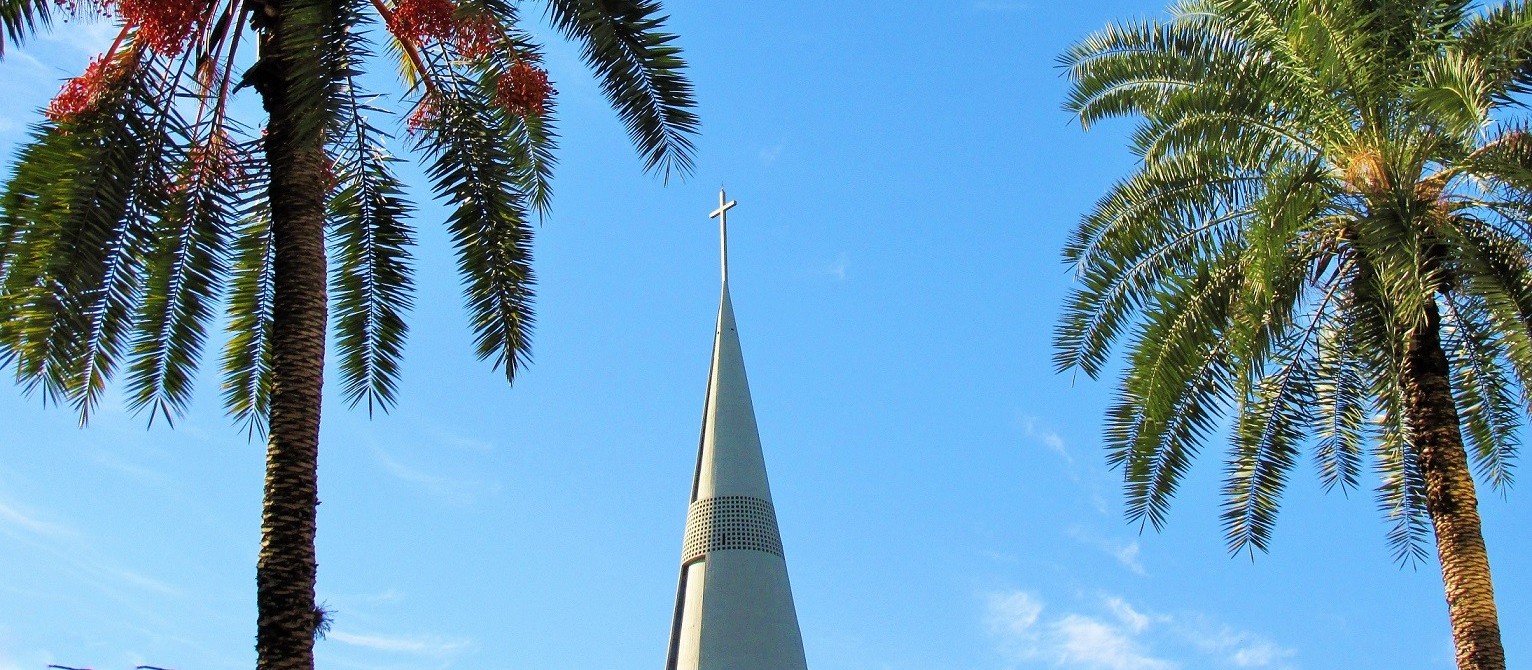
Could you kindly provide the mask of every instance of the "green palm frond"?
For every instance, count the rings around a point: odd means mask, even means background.
[[[1064,252],[1066,260],[1080,270],[1084,288],[1072,295],[1056,332],[1055,366],[1060,370],[1077,366],[1093,377],[1097,376],[1124,324],[1128,323],[1150,298],[1159,282],[1183,268],[1195,267],[1217,252],[1223,240],[1237,234],[1244,211],[1228,211],[1227,203],[1241,200],[1239,195],[1261,179],[1257,174],[1228,173],[1210,166],[1198,155],[1186,159],[1161,162],[1114,186],[1070,238]]]
[[[49,27],[53,17],[53,12],[57,10],[55,0],[0,0],[0,41],[0,57],[3,57],[6,45],[19,46],[33,34]]]
[[[365,33],[363,29],[370,19],[367,0],[284,0],[279,6],[285,39],[280,45],[288,68],[285,92],[286,105],[306,111],[293,131],[295,146],[311,146],[320,144],[326,130],[339,124],[343,107],[348,103],[350,78],[359,64],[356,57],[362,50],[359,45]]]
[[[1523,0],[1515,0],[1493,5],[1486,12],[1469,18],[1462,29],[1460,41],[1464,52],[1481,60],[1487,72],[1487,84],[1494,97],[1502,103],[1513,103],[1515,97],[1532,91],[1532,8]]]
[[[157,76],[148,58],[133,58],[125,67],[133,68],[91,113],[70,122],[65,133],[47,125],[37,128],[4,195],[5,218],[27,222],[27,231],[16,237],[3,288],[5,302],[10,303],[5,326],[0,326],[0,344],[15,361],[16,374],[28,391],[41,389],[47,399],[72,403],[85,420],[120,360],[142,292],[143,251],[148,245],[153,213],[168,190],[168,165],[175,161],[176,136],[185,128],[166,110],[173,92],[169,81]]]
[[[1333,314],[1320,313],[1319,318],[1327,322],[1316,348],[1315,383],[1315,459],[1321,483],[1327,492],[1339,488],[1343,494],[1359,488],[1368,427],[1369,387],[1365,368],[1358,356],[1359,339],[1351,321],[1354,311],[1338,306]],[[1341,295],[1341,301],[1350,297]]]
[[[655,0],[546,0],[550,21],[569,38],[581,43],[584,60],[600,77],[602,90],[616,109],[644,158],[646,169],[656,171],[668,179],[673,174],[684,176],[692,172],[694,148],[691,138],[698,128],[692,85],[684,74],[685,66],[675,35],[664,32],[667,19]]]
[[[1317,399],[1311,368],[1314,362],[1306,359],[1306,347],[1299,344],[1274,361],[1279,369],[1262,378],[1241,402],[1232,459],[1227,463],[1222,519],[1226,538],[1232,552],[1267,550],[1288,476],[1296,462],[1308,418],[1304,408]]]
[[[414,303],[410,247],[415,238],[408,222],[413,207],[403,196],[403,185],[394,175],[390,166],[399,160],[386,154],[382,145],[383,133],[370,125],[364,116],[366,108],[359,96],[342,111],[350,126],[340,158],[340,186],[330,200],[330,231],[332,254],[332,304],[343,396],[353,407],[365,399],[370,413],[375,409],[386,411],[395,402],[400,360],[408,330],[405,315]]]
[[[1140,161],[1082,217],[1063,251],[1078,280],[1055,330],[1055,366],[1097,376],[1121,339],[1127,363],[1104,429],[1109,464],[1123,469],[1129,519],[1160,528],[1176,487],[1226,412],[1235,416],[1225,470],[1223,523],[1232,551],[1268,549],[1281,495],[1299,458],[1310,448],[1325,489],[1358,489],[1368,460],[1382,474],[1379,501],[1391,520],[1390,542],[1402,563],[1426,559],[1431,528],[1425,509],[1422,467],[1409,424],[1424,415],[1405,413],[1406,351],[1423,332],[1447,345],[1451,392],[1480,477],[1498,486],[1510,481],[1522,413],[1532,406],[1532,132],[1514,104],[1532,75],[1532,13],[1522,1],[1486,8],[1465,0],[1406,3],[1337,3],[1306,0],[1181,0],[1166,20],[1114,24],[1078,42],[1059,58],[1072,87],[1064,106],[1085,128],[1110,117],[1137,117],[1129,148]]]
[[[227,303],[228,335],[221,357],[223,404],[229,413],[251,436],[264,435],[270,403],[273,344],[274,243],[269,203],[264,196],[270,177],[264,163],[256,163],[250,171],[245,196],[238,204],[239,221],[234,236]],[[256,150],[253,142],[246,150]]]
[[[1453,385],[1468,447],[1483,478],[1499,491],[1505,492],[1513,482],[1512,463],[1520,444],[1518,435],[1521,425],[1519,396],[1524,392],[1514,380],[1507,377],[1502,361],[1506,355],[1503,337],[1490,327],[1481,302],[1452,297],[1446,301],[1447,315],[1453,333],[1443,342],[1453,364]]]
[[[1429,560],[1429,543],[1432,531],[1426,508],[1425,484],[1419,463],[1419,453],[1408,439],[1399,398],[1381,398],[1378,412],[1380,424],[1376,438],[1378,445],[1375,454],[1380,479],[1378,503],[1389,524],[1387,540],[1397,563],[1414,567]]]
[[[493,85],[492,81],[472,81],[444,76],[439,109],[441,120],[433,132],[422,135],[416,142],[428,158],[427,172],[437,191],[456,205],[447,222],[457,250],[459,269],[464,278],[470,322],[475,333],[475,354],[502,369],[508,380],[513,380],[517,371],[529,362],[535,279],[531,266],[532,232],[528,217],[528,197],[522,190],[525,167],[516,164],[517,153],[506,143],[509,122],[503,109],[480,102]]]
[[[1234,372],[1223,333],[1230,293],[1236,290],[1243,276],[1237,263],[1225,262],[1190,279],[1168,277],[1147,313],[1130,352],[1131,365],[1120,386],[1120,400],[1110,411],[1105,432],[1109,464],[1124,469],[1128,519],[1163,527],[1171,498],[1226,403]]]
[[[1483,64],[1477,59],[1454,49],[1432,55],[1423,62],[1420,82],[1412,92],[1412,102],[1423,107],[1433,121],[1441,123],[1453,134],[1468,135],[1476,133],[1489,124],[1493,90]]]
[[[153,236],[144,272],[145,295],[136,317],[137,331],[133,344],[128,383],[130,409],[162,415],[168,423],[185,411],[190,400],[194,375],[206,341],[208,327],[221,296],[228,274],[228,246],[233,237],[244,171],[248,170],[248,159],[236,154],[224,129],[215,128],[210,135],[200,140],[184,158]]]

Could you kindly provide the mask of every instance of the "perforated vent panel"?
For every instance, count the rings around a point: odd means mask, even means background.
[[[683,544],[683,563],[688,563],[712,551],[725,550],[753,550],[783,556],[783,550],[773,506],[770,502],[749,496],[721,496],[694,501],[689,507],[688,518]]]

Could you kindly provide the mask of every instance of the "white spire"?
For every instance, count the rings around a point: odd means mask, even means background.
[[[807,668],[770,491],[727,282],[726,211],[736,205],[720,192],[720,207],[712,214],[720,219],[723,283],[699,449],[682,551],[682,564],[666,670],[803,670]]]

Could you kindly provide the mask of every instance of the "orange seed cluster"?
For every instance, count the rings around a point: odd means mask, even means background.
[[[403,41],[415,44],[431,41],[451,44],[464,58],[475,59],[493,54],[500,43],[503,31],[499,23],[491,16],[484,14],[466,16],[460,15],[458,6],[451,0],[398,0],[386,21],[389,31]]]
[[[125,23],[136,28],[136,37],[156,52],[169,57],[173,57],[183,52],[192,38],[207,22],[212,10],[212,3],[205,0],[111,0]]]
[[[541,115],[545,112],[548,101],[555,92],[549,82],[547,71],[524,60],[517,60],[509,70],[500,76],[497,87],[497,102],[507,110],[520,115],[532,114]]]
[[[58,124],[66,123],[85,113],[95,110],[99,104],[104,93],[114,84],[121,73],[121,67],[106,56],[98,56],[91,61],[83,74],[67,81],[45,110],[45,116],[51,121]]]

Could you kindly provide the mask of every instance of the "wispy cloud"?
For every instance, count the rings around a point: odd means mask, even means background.
[[[379,448],[375,453],[380,466],[390,475],[434,497],[455,505],[470,505],[481,495],[499,490],[499,484],[475,479],[458,478],[429,472],[423,469],[404,463]]]
[[[35,512],[25,512],[0,501],[0,528],[7,527],[38,535],[57,538],[66,537],[78,537],[77,531],[61,524],[40,520]]]
[[[0,649],[0,670],[22,670],[23,666],[19,661],[9,655],[2,649]]]
[[[1141,549],[1140,545],[1136,540],[1122,541],[1110,539],[1099,535],[1082,526],[1073,526],[1067,531],[1070,537],[1090,547],[1109,555],[1125,568],[1139,576],[1146,576],[1147,572],[1139,557]]]
[[[1108,607],[1110,618],[1071,613],[1044,619],[1044,603],[1032,594],[1022,591],[989,595],[987,609],[988,626],[1000,641],[1002,652],[1018,663],[1032,661],[1082,670],[1171,670],[1180,667],[1171,661],[1152,655],[1139,638],[1148,630],[1150,619],[1120,601],[1117,607]]]
[[[40,41],[61,42],[81,53],[94,55],[105,51],[119,31],[119,27],[106,20],[89,21],[79,20],[70,22],[69,29],[49,31],[40,35]]]
[[[844,282],[847,277],[847,273],[850,263],[848,254],[844,252],[838,254],[834,260],[824,266],[821,271],[821,274],[834,278],[837,282]]]
[[[1178,634],[1192,643],[1205,653],[1220,659],[1226,665],[1239,668],[1291,668],[1290,660],[1297,654],[1294,650],[1282,647],[1262,636],[1211,621],[1199,616],[1191,616],[1175,622]]]
[[[474,644],[472,640],[457,638],[446,638],[435,636],[422,636],[361,634],[342,631],[332,631],[326,635],[326,639],[357,647],[379,652],[398,653],[439,658],[453,656],[473,648]]]
[[[1003,13],[1027,11],[1033,9],[1032,3],[1026,2],[1003,1],[997,0],[979,0],[971,3],[971,8],[975,11],[982,12]]]
[[[378,605],[394,603],[402,601],[405,596],[404,592],[396,588],[388,588],[381,592],[343,595],[336,596],[337,598],[348,602],[354,602],[367,605]]]
[[[143,605],[148,596],[179,598],[186,595],[182,589],[143,573],[124,567],[121,562],[103,553],[87,535],[62,522],[46,519],[42,514],[0,499],[0,535],[9,536],[32,551],[48,556],[59,569],[66,571],[79,583],[86,584],[108,599],[125,604],[146,619],[169,626],[161,613]]]
[[[109,450],[103,449],[93,449],[86,453],[86,457],[96,464],[106,469],[111,470],[133,481],[146,486],[150,486],[163,490],[177,485],[176,480],[162,472],[133,461]]]
[[[1067,611],[1050,615],[1044,602],[1032,592],[1015,590],[988,594],[985,599],[985,621],[991,635],[1010,668],[1031,667],[1056,667],[1077,670],[1175,670],[1186,667],[1289,669],[1294,652],[1257,635],[1222,626],[1210,627],[1201,615],[1175,616],[1143,610],[1118,597],[1104,596],[1085,611]]]
[[[1110,515],[1110,509],[1105,488],[1111,479],[1104,468],[1093,458],[1077,458],[1076,452],[1059,432],[1052,427],[1046,419],[1017,411],[1013,416],[1013,425],[1019,429],[1023,440],[1054,454],[1064,463],[1063,474],[1079,485],[1076,490],[1085,497],[1096,512],[1102,515]]]
[[[1038,417],[1023,417],[1021,421],[1025,436],[1061,457],[1067,464],[1073,466],[1076,462],[1061,436],[1052,430],[1040,426]]]
[[[780,157],[784,150],[786,145],[785,139],[773,145],[761,148],[758,154],[760,161],[767,165],[771,165]]]

